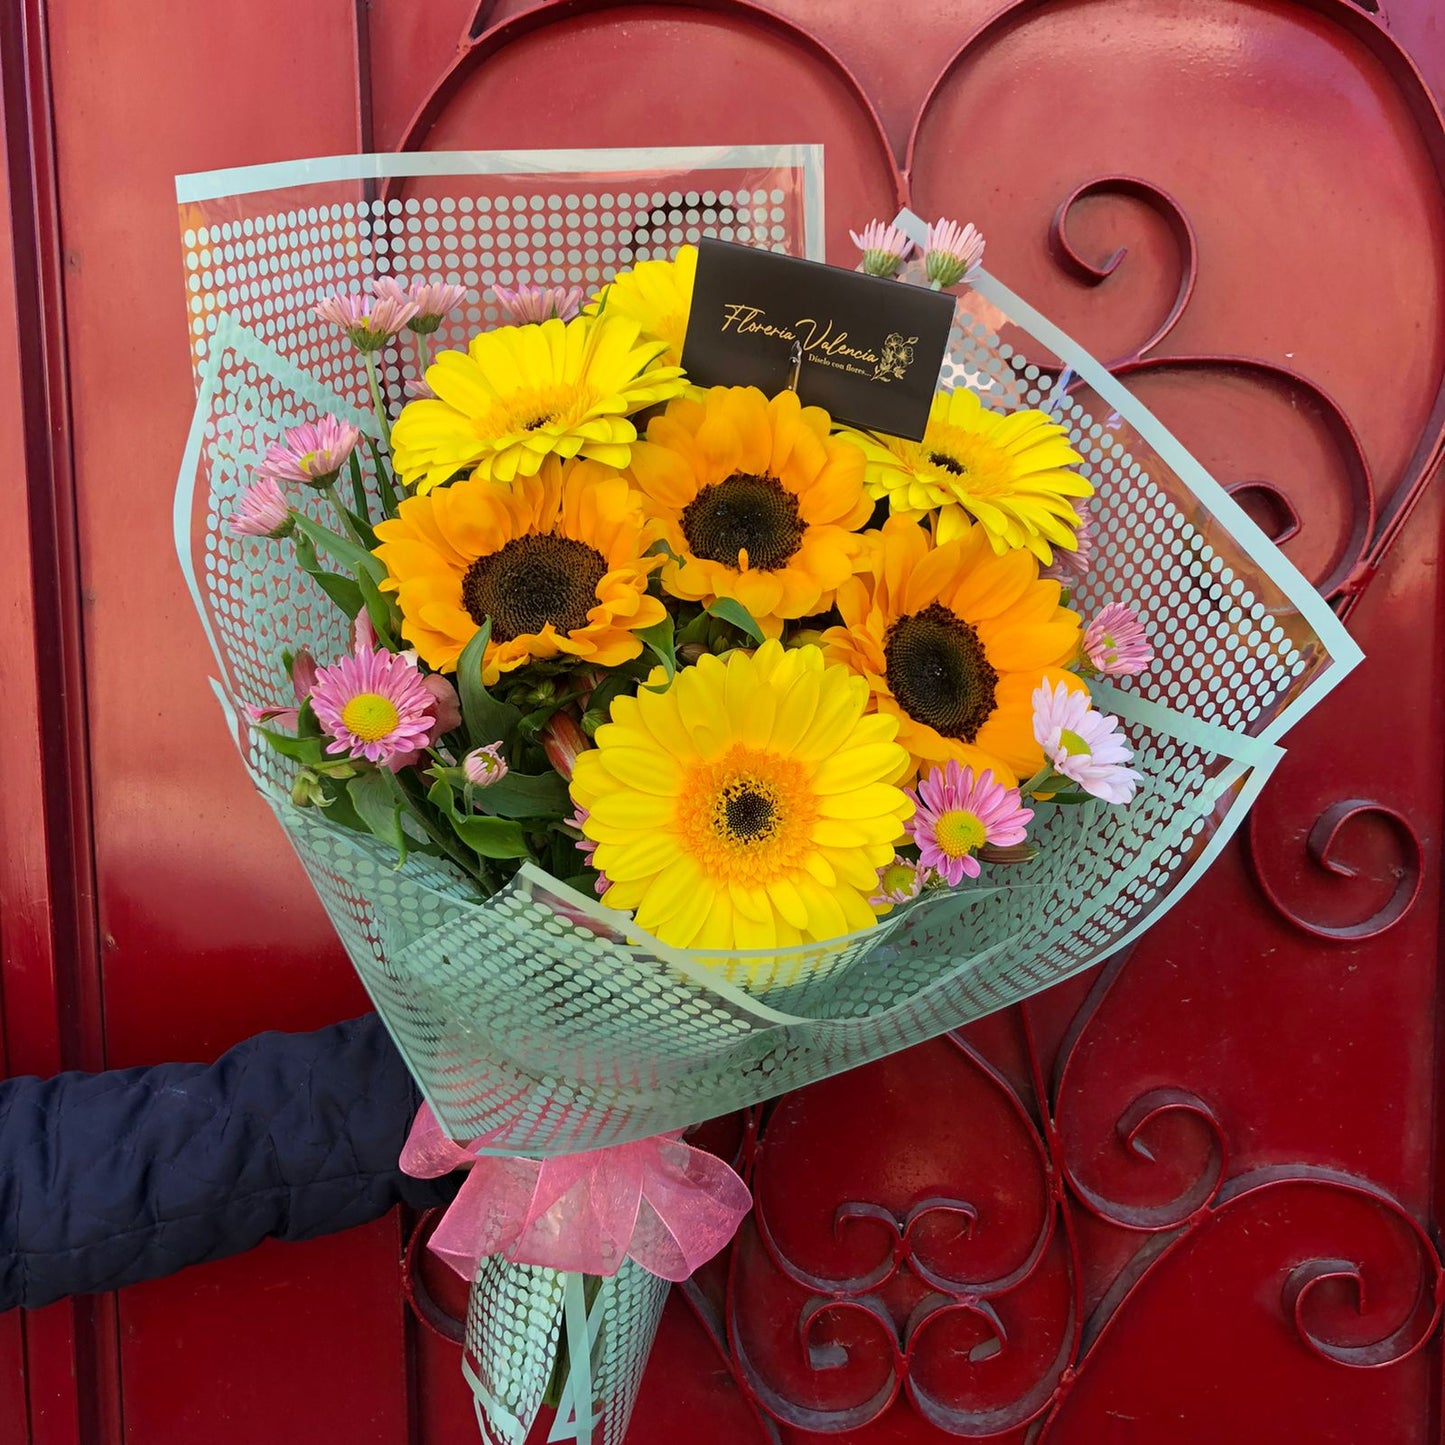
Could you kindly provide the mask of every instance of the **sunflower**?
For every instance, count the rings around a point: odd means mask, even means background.
[[[878,870],[890,861],[914,805],[895,782],[908,766],[893,717],[865,713],[869,689],[842,667],[827,667],[818,647],[785,649],[773,640],[752,654],[736,651],[725,661],[710,655],[677,673],[670,687],[613,700],[610,722],[596,730],[596,748],[578,756],[571,785],[572,798],[587,812],[582,831],[597,844],[592,862],[608,881],[605,904],[635,911],[636,924],[670,945],[713,949],[778,947],[833,938],[874,924]]]
[[[584,313],[624,317],[636,323],[646,340],[665,342],[666,348],[661,354],[661,364],[671,367],[680,366],[696,275],[697,251],[693,245],[682,245],[672,260],[649,260],[640,262],[620,273],[589,302]]]
[[[547,455],[582,456],[619,468],[626,465],[636,430],[627,415],[677,395],[685,388],[678,367],[651,365],[665,348],[662,342],[641,339],[636,323],[619,316],[504,327],[477,335],[466,352],[441,351],[425,375],[434,396],[413,401],[404,408],[392,431],[395,466],[406,482],[422,494],[466,469],[484,479],[502,482],[536,474]]]
[[[828,609],[839,584],[854,573],[862,547],[854,531],[868,520],[873,507],[863,489],[863,457],[856,447],[829,436],[829,415],[818,407],[803,407],[794,393],[785,391],[769,401],[758,388],[714,387],[693,399],[677,399],[648,426],[647,439],[633,447],[630,473],[674,558],[662,570],[663,587],[673,596],[709,604],[721,597],[737,599],[771,636],[778,636],[784,622]]]
[[[1081,633],[1080,617],[1060,605],[1061,584],[1039,579],[1036,560],[1024,549],[994,554],[982,525],[938,546],[916,522],[893,516],[873,538],[872,573],[852,578],[838,590],[837,606],[843,622],[822,634],[827,655],[866,679],[878,710],[899,720],[898,738],[918,766],[955,760],[979,773],[988,768],[1009,787],[1043,766],[1043,751],[1034,736],[1032,694],[1042,680],[1083,689],[1078,677],[1062,669],[1078,655]]]
[[[397,517],[377,525],[377,556],[388,569],[381,590],[395,593],[403,617],[402,634],[431,668],[452,672],[462,650],[488,618],[492,629],[482,666],[486,685],[530,660],[566,654],[596,666],[613,666],[637,657],[643,648],[635,632],[664,620],[663,603],[647,595],[648,576],[661,559],[644,555],[650,540],[637,495],[620,475],[596,462],[546,457],[539,473],[503,487],[476,477],[401,502]]]
[[[840,432],[861,447],[867,459],[866,486],[871,497],[888,500],[891,514],[918,519],[937,508],[936,537],[944,543],[968,530],[971,516],[983,527],[995,552],[1027,547],[1046,567],[1052,560],[1052,547],[1074,550],[1081,519],[1067,499],[1092,496],[1092,484],[1073,470],[1083,460],[1070,444],[1064,430],[1038,409],[1001,414],[986,410],[973,392],[962,387],[936,393],[922,442],[852,431]]]

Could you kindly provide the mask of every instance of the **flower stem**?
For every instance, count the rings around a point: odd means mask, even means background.
[[[382,768],[381,771],[388,780],[397,799],[404,804],[436,844],[470,876],[474,877],[485,887],[489,885],[489,880],[483,876],[475,861],[468,856],[457,843],[447,837],[412,795],[398,776]]]
[[[382,397],[374,352],[364,351],[363,357],[367,372],[373,406],[384,441],[389,451],[391,443],[391,435],[389,421]]]
[[[333,506],[345,532],[348,532],[369,549],[369,544],[366,538],[362,536],[344,505],[335,483],[333,482],[325,487],[324,493]]]
[[[428,367],[431,363],[429,343],[424,335],[419,332],[413,332],[413,338],[417,355],[419,380],[424,383]]]

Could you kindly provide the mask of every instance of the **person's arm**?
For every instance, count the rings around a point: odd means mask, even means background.
[[[109,1290],[248,1249],[268,1236],[297,1241],[371,1221],[400,1201],[422,1208],[450,1200],[457,1180],[416,1180],[400,1172],[396,1162],[421,1098],[379,1018],[374,1014],[307,1034],[264,1033],[235,1047],[211,1065],[169,1064],[92,1075],[71,1073],[44,1080],[28,1077],[0,1081],[0,1309],[43,1306],[65,1296]]]

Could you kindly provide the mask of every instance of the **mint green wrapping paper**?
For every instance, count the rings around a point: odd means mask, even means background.
[[[817,147],[628,155],[629,180],[600,173],[610,160],[583,152],[532,166],[520,157],[362,157],[181,179],[199,396],[175,497],[176,548],[216,659],[215,689],[249,773],[274,810],[362,979],[443,1126],[458,1141],[493,1134],[492,1150],[540,1155],[581,1151],[685,1127],[876,1059],[1028,997],[1108,958],[1183,897],[1232,835],[1279,759],[1282,735],[1358,661],[1358,651],[1324,603],[1228,496],[1100,365],[987,275],[963,298],[944,379],[971,383],[992,407],[1043,407],[1066,426],[1096,488],[1097,556],[1073,603],[1086,617],[1115,600],[1145,614],[1158,659],[1145,676],[1094,690],[1099,706],[1122,717],[1144,783],[1131,806],[1040,807],[1030,835],[1040,854],[1030,865],[985,869],[976,883],[923,901],[851,940],[766,954],[709,955],[667,948],[633,931],[625,917],[528,866],[493,899],[479,900],[462,874],[419,854],[400,866],[384,846],[289,802],[292,766],[247,728],[244,709],[291,703],[281,651],[306,645],[323,664],[346,650],[346,621],[295,563],[288,543],[233,538],[223,525],[257,461],[286,428],[329,410],[375,435],[362,367],[343,340],[305,319],[317,296],[389,272],[473,287],[530,278],[596,284],[633,255],[663,254],[704,232],[818,254],[823,189]],[[537,1412],[563,1321],[563,1276],[488,1260],[473,1289],[466,1367],[494,1435],[509,1441]],[[602,1439],[619,1442],[664,1291],[623,1272],[599,1296],[590,1372]],[[1010,318],[1003,338],[967,312],[973,295]],[[476,307],[438,339],[456,345],[489,316]],[[394,369],[387,388],[395,410],[403,399]]]

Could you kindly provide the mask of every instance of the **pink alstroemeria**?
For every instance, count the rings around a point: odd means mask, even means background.
[[[1020,790],[999,783],[988,768],[979,774],[951,759],[944,768],[933,768],[909,793],[918,807],[907,829],[919,849],[921,865],[934,870],[952,886],[979,875],[981,866],[973,854],[985,843],[1007,846],[1022,842],[1033,811],[1021,806]]]
[[[414,304],[416,310],[406,324],[407,330],[423,335],[435,332],[443,320],[465,301],[469,293],[464,287],[452,284],[415,281],[405,286],[395,278],[386,277],[373,280],[370,284],[375,295],[396,305]]]
[[[1096,671],[1107,676],[1135,675],[1144,671],[1153,660],[1153,652],[1138,614],[1126,604],[1110,603],[1089,624],[1084,634],[1083,645],[1084,656]]]
[[[258,474],[277,480],[294,481],[320,489],[330,486],[354,449],[360,437],[359,429],[328,413],[318,421],[287,429],[282,442],[272,444],[258,468]]]
[[[923,262],[926,275],[936,288],[951,286],[966,278],[969,272],[980,264],[985,248],[985,239],[972,224],[962,226],[952,221],[938,220],[929,228],[924,247]]]
[[[246,709],[253,723],[260,724],[280,723],[294,732],[298,730],[300,706],[305,704],[315,684],[317,675],[317,665],[313,656],[306,648],[301,648],[293,657],[290,673],[296,705],[291,707],[277,706],[262,708],[250,707]]]
[[[229,531],[237,537],[284,538],[294,530],[295,520],[293,511],[274,477],[263,473],[246,488],[228,522]]]
[[[913,243],[901,230],[874,218],[860,233],[850,231],[850,238],[863,254],[863,268],[865,273],[884,278],[894,278],[913,249]]]
[[[1060,682],[1051,689],[1045,681],[1032,695],[1034,735],[1055,772],[1077,783],[1085,792],[1114,804],[1129,803],[1143,775],[1126,765],[1134,755],[1119,731],[1118,718],[1095,711],[1087,694]]]
[[[573,319],[580,314],[586,293],[581,286],[573,286],[523,284],[514,289],[494,284],[492,294],[508,323],[514,325],[538,324],[554,317],[565,322]]]
[[[323,298],[313,309],[315,315],[342,328],[357,348],[364,352],[379,351],[408,325],[419,309],[416,302],[403,295],[377,294],[370,296],[359,293],[338,293]]]
[[[486,787],[501,780],[510,771],[507,762],[501,755],[503,744],[499,741],[470,750],[463,759],[462,765],[467,781],[475,787]]]
[[[573,771],[573,765],[578,755],[593,746],[575,719],[567,712],[557,711],[541,727],[540,738],[544,753],[554,770],[565,780],[570,781]]]

